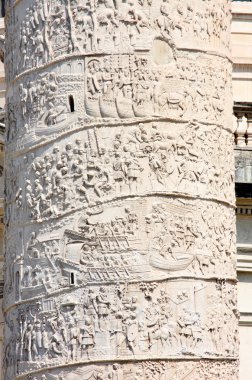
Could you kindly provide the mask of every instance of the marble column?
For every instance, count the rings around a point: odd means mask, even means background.
[[[6,267],[4,309],[6,323],[5,336],[5,380],[19,379],[46,380],[114,380],[237,379],[237,332],[234,175],[232,119],[231,66],[229,46],[231,12],[229,0],[70,0],[8,0],[6,12],[6,45],[5,58],[7,82],[6,203]]]

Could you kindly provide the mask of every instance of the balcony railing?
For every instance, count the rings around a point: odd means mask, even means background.
[[[252,149],[252,114],[250,118],[245,114],[237,114],[233,116],[234,130],[233,128],[235,135],[235,144],[240,147],[251,147]]]

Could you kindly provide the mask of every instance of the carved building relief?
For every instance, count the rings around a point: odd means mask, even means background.
[[[6,205],[6,244],[4,313],[6,321],[4,366],[6,380],[66,380],[120,380],[143,379],[170,380],[211,379],[237,380],[237,357],[239,340],[237,334],[236,280],[233,139],[231,117],[231,64],[229,58],[230,1],[196,0],[183,2],[164,0],[54,0],[50,1],[26,0],[15,1],[9,0],[6,7],[7,38],[6,65],[8,86],[7,100]]]

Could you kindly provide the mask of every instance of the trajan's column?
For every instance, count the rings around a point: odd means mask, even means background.
[[[233,181],[231,67],[229,56],[230,0],[8,0],[6,20],[7,130],[6,175],[6,266],[4,311],[6,320],[4,365],[6,380],[203,380],[237,380],[237,329],[234,196]]]

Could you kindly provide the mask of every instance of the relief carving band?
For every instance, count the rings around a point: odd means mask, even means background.
[[[169,45],[161,40],[157,40],[160,46],[156,50],[140,54],[109,55],[104,57],[96,56],[72,59],[55,64],[47,69],[23,77],[15,83],[8,93],[9,107],[7,111],[7,116],[11,127],[7,134],[7,143],[18,149],[39,143],[54,134],[62,134],[67,131],[89,124],[102,125],[109,122],[129,124],[135,119],[136,123],[167,118],[188,122],[192,119],[223,126],[223,121],[229,116],[229,102],[227,98],[230,91],[230,75],[224,58],[217,56],[215,61],[208,59],[201,53],[181,52],[175,60],[173,52],[169,56]],[[156,62],[156,57],[160,50],[165,50],[165,58],[169,57],[168,62]]]
[[[5,61],[8,86],[7,97],[5,242],[6,246],[4,308],[6,323],[4,361],[5,380],[216,380],[238,380],[237,359],[239,346],[236,283],[233,134],[232,129],[231,65],[229,56],[230,0],[197,0],[180,2],[176,0],[8,0],[6,12],[6,43]]]
[[[20,306],[12,316],[12,320],[8,322],[8,328],[12,329],[12,334],[20,337],[19,345],[16,349],[16,359],[18,363],[18,373],[23,374],[33,370],[82,361],[116,360],[129,359],[175,358],[179,359],[186,357],[233,358],[237,349],[237,313],[235,309],[236,299],[233,286],[225,281],[209,282],[182,280],[176,280],[164,283],[158,283],[154,282],[133,284],[126,283],[107,286],[88,286],[64,295],[58,295],[53,298],[44,297],[39,301]],[[13,349],[11,340],[7,349]],[[11,360],[7,355],[6,360]]]
[[[13,229],[21,238],[16,247],[13,243],[13,234],[9,236],[11,260],[15,262],[9,263],[9,273],[5,286],[5,302],[10,304],[14,289],[18,289],[15,296],[17,301],[54,293],[63,288],[67,291],[83,284],[89,284],[126,281],[151,281],[175,278],[180,276],[206,278],[234,278],[236,267],[233,211],[220,204],[211,205],[211,202],[193,201],[160,197],[115,201],[103,206],[99,204],[74,214],[74,217],[65,217],[65,223],[52,233],[51,228],[54,222],[48,224],[46,228],[27,227],[24,237],[22,229]],[[24,251],[20,252],[21,241],[26,241]],[[16,285],[10,279],[18,278]],[[214,233],[215,239],[211,239]]]
[[[194,361],[188,361],[187,363],[175,362],[174,361],[169,363],[164,361],[157,362],[149,361],[143,361],[133,364],[126,364],[122,365],[117,363],[103,367],[95,365],[87,367],[74,367],[72,371],[56,372],[49,371],[36,374],[36,376],[30,378],[34,380],[61,379],[64,373],[64,379],[70,380],[74,379],[79,380],[84,380],[95,379],[99,380],[104,379],[124,379],[128,380],[132,379],[137,380],[148,379],[166,380],[189,379],[202,380],[200,379],[215,380],[218,378],[232,378],[237,375],[238,369],[236,364],[225,361],[220,361],[216,367],[212,361],[200,361],[196,366]],[[24,377],[25,380],[31,379],[28,377]]]
[[[68,136],[49,147],[37,149],[36,153],[29,153],[24,157],[16,157],[9,162],[10,167],[6,182],[10,184],[6,202],[6,220],[18,223],[30,219],[40,221],[71,213],[75,210],[123,196],[163,193],[182,193],[192,196],[200,196],[206,198],[215,198],[232,204],[234,200],[232,187],[233,179],[232,135],[219,127],[201,125],[195,122],[183,123],[152,122],[135,124],[130,126],[119,125],[107,127],[93,128]],[[224,144],[228,149],[227,155],[223,149]],[[111,139],[111,145],[107,144]]]
[[[177,0],[173,1],[161,0],[128,0],[124,1],[100,0],[85,1],[81,0],[55,0],[49,1],[28,1],[16,5],[15,12],[18,16],[16,22],[17,38],[13,43],[12,55],[16,62],[14,72],[18,73],[36,67],[68,54],[119,54],[132,53],[136,51],[144,51],[151,48],[153,39],[158,38],[168,41],[174,51],[178,47],[185,48],[189,45],[205,50],[208,45],[210,50],[217,50],[221,52],[227,52],[229,47],[229,27],[231,15],[229,7],[228,0],[223,0],[218,6],[211,1],[202,0],[199,7],[198,0],[181,2]],[[10,23],[7,27],[11,29],[14,26]]]

